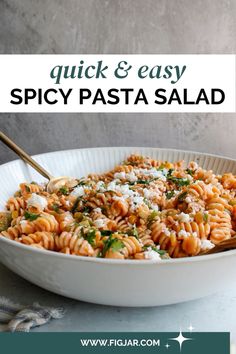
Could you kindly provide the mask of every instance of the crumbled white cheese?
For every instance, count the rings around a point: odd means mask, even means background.
[[[40,196],[35,193],[32,193],[31,197],[27,200],[27,206],[30,207],[34,207],[38,209],[39,211],[43,211],[47,206],[48,205],[47,200],[45,197]]]
[[[121,180],[119,179],[125,179],[131,182],[133,182],[137,181],[138,178],[137,177],[133,171],[129,172],[131,173],[119,172],[118,172],[114,174],[114,178]]]
[[[98,183],[97,181],[96,188],[97,191],[105,192],[106,188],[105,190],[105,183],[103,181],[99,181]]]
[[[23,219],[22,219],[19,224],[22,225],[27,225],[28,224],[27,220]]]
[[[130,189],[128,185],[120,185],[119,187],[118,185],[117,191],[121,193],[125,196],[131,196],[135,195],[135,192]]]
[[[131,182],[136,182],[138,179],[136,175],[135,176],[134,172],[131,172],[126,174],[126,179]]]
[[[153,203],[150,204],[150,209],[154,210],[155,211],[159,211],[159,206]]]
[[[115,181],[111,181],[107,186],[106,190],[116,191],[117,187],[116,182]]]
[[[83,196],[85,194],[84,187],[80,186],[77,186],[70,194],[70,196],[77,197],[75,198]]]
[[[145,260],[146,259],[160,261],[162,260],[160,256],[160,254],[155,251],[150,247],[148,247],[146,251],[144,253]]]
[[[191,199],[188,195],[185,199],[185,202],[189,204],[190,203],[193,201]]]
[[[193,232],[192,235],[193,237],[197,238],[198,236],[197,232]]]
[[[65,212],[67,213],[64,213],[64,221],[66,222],[70,222],[74,221],[73,215],[69,212]]]
[[[181,237],[188,237],[190,234],[184,230],[180,230],[178,233],[178,236]]]
[[[131,198],[130,196],[131,206],[131,211],[134,212],[138,207],[144,203],[144,198],[140,196],[132,196]]]
[[[188,214],[184,214],[186,213],[181,212],[178,216],[180,222],[187,223],[191,221],[190,215]]]
[[[97,228],[101,228],[105,226],[106,226],[106,220],[102,219],[98,219],[94,221],[94,223]]]
[[[96,208],[92,210],[97,213],[102,213],[102,212],[101,208]]]
[[[146,188],[143,189],[144,196],[147,200],[148,199],[155,197],[157,194],[157,192],[155,192],[152,190],[150,190]]]
[[[206,250],[214,248],[216,246],[209,240],[201,240],[201,250],[205,251]]]
[[[163,231],[164,234],[169,237],[171,233],[170,232],[166,227]]]
[[[125,179],[126,177],[126,173],[124,172],[118,172],[114,174],[114,178],[117,179]]]
[[[163,170],[157,170],[154,168],[149,169],[145,169],[139,168],[141,169],[135,169],[134,172],[139,175],[150,176],[152,178],[159,178],[161,180],[166,181],[165,171]]]

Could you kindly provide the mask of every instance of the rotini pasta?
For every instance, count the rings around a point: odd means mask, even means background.
[[[141,260],[153,259],[159,261],[163,259],[195,256],[210,248],[222,241],[230,238],[236,234],[236,177],[231,173],[216,176],[213,171],[205,170],[192,161],[186,167],[183,161],[172,162],[155,160],[147,157],[131,155],[125,162],[106,173],[100,175],[91,174],[86,177],[68,182],[56,192],[48,193],[45,185],[41,185],[34,182],[28,183],[21,183],[18,191],[6,202],[6,211],[0,213],[0,235],[10,239],[32,247],[78,256]]]

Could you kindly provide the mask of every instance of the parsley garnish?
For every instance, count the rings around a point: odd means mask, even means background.
[[[59,208],[61,206],[55,203],[52,205],[52,209],[56,212],[58,213],[59,212]]]
[[[40,215],[38,214],[31,213],[27,211],[26,211],[24,215],[25,219],[31,221],[33,221],[37,219]]]
[[[111,236],[113,233],[113,231],[109,230],[102,230],[100,231],[102,236]]]
[[[160,171],[164,169],[165,167],[164,163],[163,165],[162,163],[157,169],[157,171]]]
[[[93,247],[95,243],[94,241],[96,236],[96,231],[94,229],[90,229],[86,236],[85,237],[86,241],[87,240]]]
[[[140,180],[142,179],[135,181],[127,183],[130,185],[141,184],[149,184],[152,180],[153,182],[153,179],[149,180]]]
[[[186,173],[190,175],[191,176],[193,176],[195,172],[195,171],[187,168],[186,171]]]
[[[204,212],[203,217],[204,222],[206,222],[207,224],[208,220],[208,215],[209,214],[205,213]]]
[[[131,229],[128,233],[129,236],[133,236],[137,239],[139,239],[139,236],[138,231],[136,227],[136,225],[134,225],[132,231]]]
[[[80,181],[79,179],[77,186],[81,186],[86,185],[86,181],[82,179]]]
[[[166,251],[165,250],[161,250],[154,246],[147,246],[149,245],[145,246],[144,245],[143,249],[145,252],[148,248],[152,248],[151,249],[159,254],[161,255],[159,256],[162,256],[166,254]]]
[[[149,224],[154,220],[157,215],[158,217],[159,212],[154,210],[153,210],[149,216],[148,217],[148,224]]]
[[[186,186],[190,184],[190,181],[186,178],[180,178],[172,176],[169,176],[168,179],[169,180],[176,184],[176,185],[180,187],[181,186]]]
[[[90,213],[92,209],[91,207],[87,206],[86,205],[83,209],[83,213]]]
[[[167,191],[166,193],[166,197],[168,200],[172,198],[174,196],[175,192],[174,190],[170,190],[172,191]]]
[[[167,173],[167,178],[169,178],[172,174],[174,170],[175,169],[169,169]]]
[[[27,185],[25,185],[25,187],[26,191],[30,193],[30,191],[31,191],[29,186]]]
[[[69,193],[69,191],[67,187],[64,186],[60,188],[59,191],[60,193],[64,195],[68,195]]]
[[[72,214],[73,213],[75,212],[77,208],[79,203],[82,199],[81,197],[78,197],[75,202],[71,210]]]
[[[187,195],[187,191],[186,191],[182,193],[178,196],[178,200],[180,201],[184,201],[184,200]]]
[[[104,247],[102,251],[102,256],[104,257],[109,249],[112,249],[113,252],[119,251],[120,249],[124,247],[124,245],[122,241],[116,238],[111,238],[111,237],[104,241]]]

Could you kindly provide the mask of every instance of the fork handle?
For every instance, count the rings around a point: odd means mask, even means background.
[[[27,163],[32,167],[39,173],[44,177],[49,180],[53,178],[47,171],[30,156],[21,148],[15,143],[7,136],[1,131],[0,132],[0,140],[18,155],[21,159]]]

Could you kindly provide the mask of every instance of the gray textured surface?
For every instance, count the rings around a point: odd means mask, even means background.
[[[236,142],[235,138],[236,120],[233,115],[218,114],[217,116],[210,114],[207,117],[202,114],[197,115],[193,114],[172,115],[162,114],[160,118],[153,114],[7,114],[0,116],[0,127],[20,145],[24,148],[31,154],[35,154],[50,151],[84,147],[109,146],[144,146],[163,147],[192,150],[223,155],[236,158]],[[0,163],[16,158],[16,155],[4,146],[0,145]]]
[[[67,311],[65,317],[61,320],[55,320],[44,326],[36,329],[33,331],[77,331],[81,332],[92,331],[160,331],[177,331],[181,328],[182,330],[187,332],[190,324],[192,324],[196,331],[231,331],[231,341],[236,341],[235,311],[236,309],[236,285],[230,290],[198,300],[169,306],[146,308],[126,308],[102,306],[72,300],[48,292],[29,283],[11,272],[0,264],[0,283],[1,295],[25,304],[31,304],[38,301],[41,305],[64,306]]]
[[[236,53],[236,0],[197,0],[193,1],[185,0],[74,0],[61,1],[51,0],[38,1],[26,0],[0,0],[0,53],[144,53]],[[24,114],[0,115],[0,127],[25,147],[32,154],[55,150],[88,146],[123,145],[136,145],[170,147],[197,150],[226,155],[234,157],[236,121],[234,114],[164,114],[160,115],[146,114],[95,114]],[[0,163],[13,159],[14,155],[5,148],[0,147]]]
[[[144,53],[236,53],[236,0],[194,0],[85,0],[42,0],[0,0],[0,53]],[[0,119],[0,128],[7,133],[32,154],[56,150],[81,147],[130,145],[170,147],[182,149],[196,150],[236,157],[235,140],[236,120],[234,114],[162,114],[161,116],[152,114],[96,114],[1,114]],[[217,295],[193,302],[159,308],[141,309],[124,309],[92,305],[62,298],[31,285],[0,265],[0,294],[25,303],[36,301],[46,304],[63,304],[67,310],[67,314],[63,321],[55,321],[42,329],[49,331],[61,331],[65,330],[84,331],[112,330],[153,331],[178,330],[180,325],[185,331],[191,321],[196,330],[231,331],[232,338],[236,340],[235,316],[236,306],[236,289]],[[0,150],[0,163],[13,159],[15,155],[1,145]]]

